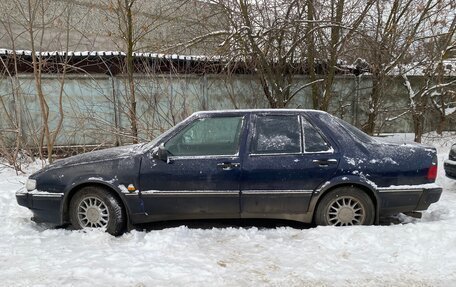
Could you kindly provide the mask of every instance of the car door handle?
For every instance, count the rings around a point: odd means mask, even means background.
[[[318,165],[323,167],[338,163],[337,159],[322,159],[320,160],[313,160],[312,162]]]
[[[240,167],[240,163],[228,163],[224,162],[222,163],[217,163],[217,166],[223,169],[224,170],[232,170],[234,168],[238,168]]]

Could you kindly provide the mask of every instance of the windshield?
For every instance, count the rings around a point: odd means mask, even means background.
[[[142,147],[143,151],[149,150],[151,148],[157,145],[160,141],[171,133],[176,129],[183,125],[184,125],[193,117],[191,116],[187,118],[173,127],[172,127],[152,140],[152,141],[145,143]]]

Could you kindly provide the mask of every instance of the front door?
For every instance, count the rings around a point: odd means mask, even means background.
[[[240,142],[244,119],[242,116],[225,116],[221,117],[208,117],[196,119],[174,136],[165,142],[164,145],[169,154],[167,162],[149,157],[144,157],[141,170],[141,196],[143,200],[145,209],[150,219],[157,220],[180,219],[217,218],[228,218],[239,217],[239,198],[241,169],[239,154]]]
[[[307,212],[310,200],[315,189],[335,173],[338,162],[338,156],[317,129],[312,126],[306,119],[298,115],[256,115],[253,120],[252,132],[250,138],[249,150],[246,154],[243,163],[243,172],[241,188],[241,217],[248,218],[278,218],[295,219]]]

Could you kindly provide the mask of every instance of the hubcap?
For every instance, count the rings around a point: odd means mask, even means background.
[[[355,198],[350,196],[343,196],[337,198],[330,203],[327,216],[328,222],[330,225],[341,226],[360,225],[364,222],[365,214],[363,205]]]
[[[103,228],[107,227],[108,223],[109,215],[109,211],[105,203],[99,199],[95,197],[86,197],[79,203],[78,210],[78,218],[79,222],[82,227]]]

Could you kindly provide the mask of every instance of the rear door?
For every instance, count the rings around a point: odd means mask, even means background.
[[[322,134],[303,117],[299,115],[280,115],[260,114],[253,117],[248,147],[243,163],[243,173],[241,187],[241,217],[249,218],[273,217],[294,219],[307,212],[309,203],[314,190],[323,182],[330,178],[336,171],[339,159],[337,155]]]

